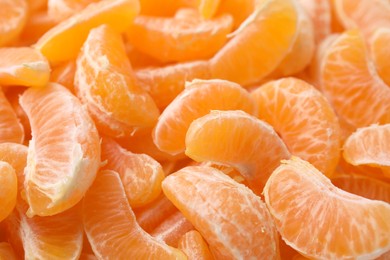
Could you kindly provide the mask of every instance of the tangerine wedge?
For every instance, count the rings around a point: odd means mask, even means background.
[[[153,132],[153,138],[154,142],[159,149],[173,155],[183,153],[185,149],[185,135],[192,121],[207,114],[212,110],[242,110],[250,114],[256,114],[256,107],[249,93],[239,85],[232,82],[221,80],[195,80],[187,83],[185,89],[168,105],[159,118]]]
[[[28,47],[10,47],[6,48],[0,48],[0,85],[15,85],[39,87],[45,86],[49,82],[50,68],[47,60],[40,52]]]
[[[14,111],[12,106],[4,94],[0,87],[0,142],[9,142],[22,143],[24,139],[24,129],[22,124],[20,123],[15,111]]]
[[[231,32],[233,20],[231,16],[227,14],[208,20],[203,20],[197,10],[193,9],[180,9],[175,16],[170,18],[149,16],[137,16],[132,24],[127,31],[127,37],[129,42],[139,50],[163,62],[196,60],[210,58],[224,45],[227,40],[227,35]]]
[[[370,40],[370,48],[373,59],[378,73],[388,86],[390,87],[390,51],[388,47],[388,43],[390,42],[390,28],[383,27],[376,30]]]
[[[6,242],[0,242],[0,259],[15,260],[19,259],[17,257],[17,256],[14,251],[10,243]]]
[[[51,82],[46,88],[39,89],[33,88],[26,90],[20,98],[20,102],[30,121],[32,132],[32,138],[29,143],[28,162],[25,171],[25,179],[26,198],[30,207],[28,215],[35,215],[46,216],[59,213],[75,205],[82,197],[93,181],[100,164],[100,143],[98,134],[94,123],[78,99],[74,96],[64,87]]]
[[[189,260],[213,260],[214,258],[211,253],[207,244],[199,232],[195,230],[193,230],[186,233],[181,237],[179,241],[178,248],[182,250],[187,256]]]
[[[212,18],[215,14],[216,13],[221,2],[220,0],[198,0],[198,8],[199,12],[203,18],[208,19]]]
[[[291,160],[285,160],[282,165],[275,170],[268,180],[264,190],[265,201],[280,234],[287,244],[302,254],[310,258],[323,259],[373,259],[388,251],[390,247],[390,204],[382,201],[368,199],[349,193],[337,188],[325,176],[309,163],[294,156]]]
[[[294,78],[284,78],[275,81],[271,81],[254,90],[251,94],[258,106],[258,117],[273,126],[275,130],[281,137],[292,154],[300,157],[308,161],[327,176],[331,176],[337,166],[340,155],[340,128],[337,117],[328,101],[322,93],[309,84],[301,80]]]
[[[75,59],[83,43],[87,37],[90,30],[93,28],[103,24],[109,25],[119,33],[124,32],[127,27],[131,24],[134,18],[139,12],[139,1],[135,0],[114,0],[112,1],[101,1],[91,4],[86,8],[58,24],[43,35],[34,46],[38,50],[48,59],[51,64],[59,63],[60,62]]]
[[[247,182],[250,188],[257,194],[261,194],[263,187],[269,176],[275,168],[279,166],[280,160],[289,158],[290,154],[286,146],[271,126],[267,123],[242,111],[211,111],[210,113],[193,121],[188,130],[186,136],[186,147],[185,154],[194,160],[199,162],[208,161],[218,164],[228,165],[238,169]]]
[[[249,189],[243,185],[238,183],[218,170],[212,167],[190,166],[182,169],[168,176],[163,182],[162,187],[165,194],[172,202],[194,226],[201,234],[209,244],[210,250],[216,259],[237,259],[264,258],[275,259],[279,256],[278,245],[278,236],[270,215],[264,203]]]
[[[358,30],[349,30],[338,36],[332,42],[323,55],[319,71],[319,81],[322,90],[329,100],[340,118],[355,128],[367,126],[374,123],[378,123],[381,118],[390,113],[390,89],[379,77],[369,59],[367,50],[363,36]]]
[[[1,206],[0,211],[0,222],[6,218],[10,214],[14,208],[16,204],[17,194],[17,177],[15,173],[15,169],[8,163],[4,161],[0,161],[0,184],[1,188],[0,193],[0,202]]]
[[[101,146],[102,150],[102,161],[106,161],[108,163],[103,168],[115,171],[120,175],[129,203],[133,207],[137,207],[142,206],[152,201],[159,196],[161,189],[161,183],[165,176],[165,175],[160,164],[150,156],[143,154],[135,154],[122,148],[121,146],[112,139],[107,137],[103,137]]]
[[[11,43],[18,37],[26,23],[28,10],[28,4],[26,0],[1,0],[0,3],[1,8],[0,15],[0,47]]]
[[[98,173],[95,181],[86,194],[83,203],[83,221],[86,234],[94,252],[98,259],[142,259],[146,258],[165,259],[186,259],[185,255],[179,250],[168,246],[164,243],[158,241],[149,235],[137,224],[135,216],[127,201],[126,195],[119,176],[115,171],[106,170]]]
[[[144,91],[135,84],[130,63],[126,56],[123,41],[120,34],[116,33],[112,28],[105,25],[103,25],[91,30],[83,46],[77,61],[75,77],[75,86],[76,92],[82,103],[86,105],[90,114],[95,121],[99,130],[105,134],[116,137],[128,135],[137,127],[153,126],[157,120],[159,115],[159,111],[151,97]]]
[[[297,3],[291,0],[269,0],[265,1],[258,1],[255,6],[253,13],[246,19],[236,31],[232,33],[232,37],[228,43],[221,48],[215,56],[210,61],[211,74],[216,78],[224,79],[238,83],[242,85],[250,85],[258,82],[273,71],[286,56],[294,42],[299,30],[299,13]]]
[[[81,11],[85,8],[90,4],[93,3],[101,1],[99,0],[47,0],[47,12],[50,17],[55,20],[59,22],[64,20],[69,17]]]

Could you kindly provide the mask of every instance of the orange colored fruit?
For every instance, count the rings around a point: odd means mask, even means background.
[[[282,165],[275,170],[268,180],[264,190],[265,201],[280,234],[287,244],[305,256],[320,259],[341,259],[368,258],[372,259],[381,255],[390,249],[390,224],[387,220],[390,216],[390,205],[382,201],[370,200],[344,191],[335,187],[325,176],[309,163],[294,156],[294,159],[283,161]]]
[[[186,233],[181,237],[179,241],[178,248],[182,250],[187,256],[188,260],[210,260],[214,259],[214,258],[211,253],[207,244],[203,238],[198,231],[194,230],[193,230]]]
[[[226,13],[227,13],[233,16],[234,23],[234,27],[235,29],[239,27],[254,11],[256,6],[259,4],[266,2],[262,0],[258,1],[256,0],[222,0],[224,1],[219,1],[219,6],[216,15],[220,15]],[[200,2],[218,2],[218,0],[200,0]],[[201,10],[201,4],[199,4],[197,9]]]
[[[221,2],[220,0],[198,0],[199,4],[198,5],[198,10],[202,17],[206,19],[209,19],[213,17],[217,11],[219,6]]]
[[[235,83],[222,80],[195,80],[186,84],[185,89],[173,100],[163,112],[159,118],[153,132],[153,138],[154,142],[159,149],[172,155],[176,155],[184,152],[185,148],[185,135],[192,121],[207,114],[212,110],[242,110],[250,114],[256,114],[256,107],[249,93],[239,85]]]
[[[388,47],[388,43],[390,42],[390,27],[388,28],[383,27],[376,29],[371,38],[369,43],[372,57],[378,73],[385,83],[390,87],[390,51]]]
[[[162,168],[160,164],[150,156],[143,154],[135,154],[122,148],[121,146],[112,139],[107,137],[103,137],[101,146],[102,150],[102,161],[107,163],[103,168],[115,171],[119,174],[129,202],[132,208],[142,206],[154,200],[161,193],[161,183],[165,176]]]
[[[11,165],[4,161],[0,161],[0,184],[1,188],[0,193],[0,204],[2,205],[0,209],[0,222],[6,218],[10,214],[14,208],[16,204],[17,194],[17,177],[15,173],[15,169]]]
[[[368,56],[368,52],[362,34],[356,30],[351,30],[343,33],[334,39],[323,55],[323,58],[321,62],[319,74],[321,89],[330,101],[339,117],[347,123],[356,128],[370,125],[379,121],[384,116],[390,113],[390,89],[379,77],[374,69]]]
[[[158,1],[152,0],[139,0],[141,7],[141,14],[144,15],[151,16],[168,17],[173,16],[178,9],[186,7],[191,7],[195,8],[197,5],[198,0],[162,0]]]
[[[25,179],[26,198],[30,207],[28,213],[29,217],[35,215],[45,216],[57,214],[75,205],[82,197],[93,181],[100,163],[100,146],[99,137],[95,125],[77,98],[64,87],[51,82],[47,87],[39,89],[33,88],[26,90],[20,98],[20,102],[30,121],[32,132],[32,138],[29,144],[28,161],[25,171]]]
[[[24,129],[17,116],[16,113],[10,103],[7,99],[1,88],[0,91],[0,142],[9,142],[22,143],[24,139]]]
[[[380,180],[363,175],[359,174],[344,174],[342,175],[338,175],[331,179],[332,183],[339,188],[346,191],[369,199],[374,200],[381,200],[390,203],[390,183],[385,182]]]
[[[86,194],[83,203],[83,220],[84,226],[88,239],[97,258],[114,259],[128,258],[135,259],[147,258],[172,259],[185,259],[185,255],[179,250],[168,246],[164,243],[158,241],[143,231],[137,223],[133,212],[127,201],[126,195],[119,176],[116,172],[107,170],[99,172],[94,183]]]
[[[211,60],[210,68],[213,78],[218,78],[236,82],[244,86],[257,83],[273,71],[286,56],[294,42],[294,40],[298,33],[299,14],[297,2],[289,0],[269,0],[267,1],[258,1],[255,6],[253,13],[246,19],[236,31],[232,33],[230,41],[222,48],[218,52]]]
[[[113,29],[119,33],[122,33],[132,22],[134,18],[139,12],[139,2],[135,0],[114,0],[110,1],[102,1],[90,5],[78,13],[65,20],[51,29],[42,36],[34,46],[38,50],[48,59],[51,64],[55,64],[61,62],[71,60],[76,58],[81,47],[91,29],[100,25],[105,24],[110,25]]]
[[[40,52],[28,47],[11,47],[7,48],[0,48],[0,85],[15,85],[39,87],[45,86],[49,82],[50,67],[45,57]]]
[[[366,37],[370,38],[375,30],[380,27],[390,27],[390,2],[387,0],[362,0],[358,1],[350,0],[333,0],[334,4],[334,9],[337,16],[339,20],[345,29],[354,29],[359,28]]]
[[[211,251],[216,259],[223,259],[276,258],[279,256],[278,247],[278,236],[270,215],[265,205],[258,196],[245,186],[238,183],[218,170],[210,167],[191,166],[193,167],[186,167],[168,176],[163,182],[162,187],[165,194],[202,235],[209,245]]]
[[[90,114],[96,123],[99,130],[103,133],[114,137],[127,136],[134,130],[134,127],[145,127],[154,125],[157,120],[159,112],[154,102],[150,96],[136,85],[133,76],[131,66],[126,56],[123,41],[120,35],[105,24],[91,30],[83,46],[77,61],[75,77],[75,84],[76,92],[82,103],[86,105]],[[92,57],[100,57],[95,59]]]
[[[1,0],[0,3],[0,47],[5,46],[13,42],[19,35],[22,31],[27,19],[28,5],[26,0]],[[0,57],[4,57],[1,54]]]
[[[327,176],[331,176],[337,166],[340,155],[340,128],[337,117],[328,101],[322,93],[306,82],[293,78],[284,78],[277,80],[268,82],[256,89],[251,94],[258,106],[258,117],[273,126],[275,130],[281,137],[292,154],[308,161]]]
[[[127,39],[132,45],[141,51],[163,62],[197,60],[210,58],[227,42],[227,35],[232,31],[232,17],[227,14],[208,20],[203,19],[196,9],[180,9],[174,17],[137,16],[132,24],[127,31]]]
[[[85,8],[90,4],[93,3],[101,1],[99,0],[47,0],[47,11],[48,15],[57,21],[62,21],[71,16],[81,11]]]
[[[343,151],[343,156],[345,160],[353,165],[367,165],[371,166],[382,167],[385,169],[390,169],[390,123],[385,125],[373,125],[366,127],[360,128],[350,136],[347,139],[344,144]]]
[[[7,242],[0,242],[0,259],[9,260],[16,260],[17,258],[17,256],[14,251],[11,245]]]
[[[217,164],[228,165],[238,169],[247,182],[250,188],[257,194],[261,194],[263,187],[269,176],[275,168],[279,166],[280,160],[289,158],[290,154],[286,146],[271,126],[267,123],[241,111],[211,111],[210,113],[192,122],[186,134],[186,147],[185,154],[197,162],[209,161]]]
[[[64,86],[68,89],[73,93],[74,91],[74,80],[76,69],[76,64],[74,61],[70,61],[62,64],[53,68],[53,69],[50,76],[50,81],[53,82],[57,83]]]

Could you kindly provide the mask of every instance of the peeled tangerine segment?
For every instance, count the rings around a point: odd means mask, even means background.
[[[270,177],[264,189],[264,195],[267,206],[270,211],[279,232],[285,242],[300,253],[310,258],[317,259],[373,259],[390,250],[390,204],[382,201],[367,199],[347,192],[337,188],[325,176],[309,163],[294,156],[291,160],[285,160],[282,165],[275,170]]]
[[[94,253],[98,259],[180,259],[186,259],[184,253],[177,249],[168,246],[152,237],[139,226],[132,210],[128,203],[119,175],[115,171],[106,170],[98,173],[95,181],[85,196],[83,203],[83,220],[85,231]]]
[[[253,91],[251,94],[258,107],[258,117],[273,126],[275,130],[281,137],[292,154],[298,156],[311,163],[327,176],[332,175],[338,163],[340,155],[340,128],[338,119],[331,106],[325,96],[313,86],[301,80],[294,78],[284,78],[277,80],[268,82]]]
[[[0,142],[7,142],[22,143],[24,140],[24,130],[23,125],[19,121],[17,115],[9,101],[8,101],[1,88],[0,89]]]
[[[161,193],[161,183],[165,176],[162,166],[155,160],[151,157],[145,154],[135,154],[123,148],[111,138],[107,137],[102,137],[102,161],[108,162],[103,168],[116,171],[120,176],[129,202],[132,207],[137,207],[142,206],[154,200]]]
[[[269,176],[275,168],[279,166],[281,159],[288,159],[290,154],[286,146],[271,126],[267,123],[242,111],[211,111],[210,113],[192,122],[186,134],[186,147],[185,154],[194,160],[200,162],[209,161],[217,164],[228,165],[238,169],[247,182],[251,189],[257,194],[261,194],[263,187]]]
[[[204,239],[199,232],[195,230],[191,230],[183,235],[180,239],[178,243],[178,248],[182,250],[187,255],[188,259],[189,260],[210,260],[214,259],[213,255],[211,253],[208,245],[205,241]]]
[[[232,33],[230,41],[221,48],[215,56],[211,60],[211,73],[214,78],[220,78],[236,82],[243,85],[250,85],[258,82],[274,70],[285,57],[293,44],[299,30],[299,15],[298,6],[296,2],[292,0],[270,0],[256,2],[253,12],[241,25],[236,31]]]
[[[42,36],[34,46],[38,50],[53,64],[69,60],[76,58],[81,46],[87,37],[90,30],[95,27],[104,24],[110,25],[116,31],[119,33],[123,33],[132,22],[134,18],[140,11],[139,1],[135,0],[114,0],[110,1],[101,1],[91,4],[81,11],[65,20],[51,29]]]
[[[1,0],[0,3],[1,8],[0,23],[0,47],[11,43],[17,39],[23,28],[26,22],[28,10],[29,8],[28,4],[26,0]],[[4,57],[1,54],[0,57]]]
[[[20,102],[30,121],[32,132],[32,138],[29,143],[28,160],[25,170],[25,180],[26,198],[30,207],[28,214],[44,216],[57,214],[75,205],[82,197],[93,181],[100,164],[100,139],[94,123],[78,99],[74,96],[64,87],[51,82],[47,87],[38,89],[32,88],[26,90],[20,98]]]
[[[388,27],[382,27],[377,29],[373,35],[370,40],[370,44],[371,54],[373,58],[378,73],[388,86],[390,87],[390,50],[389,46],[390,38],[390,26]]]
[[[377,123],[385,116],[390,114],[390,89],[380,78],[376,72],[370,59],[363,35],[357,30],[349,30],[337,36],[332,41],[324,52],[320,61],[319,76],[319,82],[324,94],[329,100],[341,120],[354,127],[354,128],[367,126],[371,124]]]
[[[159,115],[159,111],[156,106],[152,98],[142,89],[137,86],[132,71],[130,63],[126,56],[123,41],[120,34],[116,32],[110,27],[105,24],[91,30],[83,46],[77,61],[75,77],[75,84],[76,92],[82,103],[86,105],[90,114],[95,121],[99,130],[103,133],[111,136],[118,137],[126,135],[129,136],[135,127],[142,127],[154,125]]]
[[[17,177],[14,168],[8,163],[0,160],[0,187],[1,185],[0,194],[0,222],[6,218],[10,214],[14,208],[16,204],[17,194]]]
[[[173,155],[183,153],[185,149],[185,135],[192,121],[207,114],[212,110],[242,110],[250,114],[256,114],[256,107],[248,91],[247,91],[239,85],[235,83],[223,80],[218,80],[195,80],[191,82],[187,82],[185,88],[168,106],[163,112],[159,118],[153,132],[153,140],[159,149]]]
[[[233,19],[230,15],[225,14],[209,20],[202,19],[202,18],[196,9],[180,9],[174,17],[167,18],[163,17],[143,16],[139,16],[135,18],[134,22],[127,31],[128,41],[139,50],[163,62],[198,60],[212,57],[228,40],[227,36],[232,30]]]
[[[270,215],[265,205],[260,198],[244,185],[238,183],[215,168],[203,166],[188,166],[168,176],[163,182],[162,187],[165,194],[172,202],[194,226],[200,233],[209,245],[210,250],[216,259],[277,259],[279,255],[278,242],[278,235],[273,223]]]
[[[5,47],[0,49],[0,85],[14,85],[38,87],[44,86],[48,83],[50,74],[50,67],[48,62],[44,56],[38,51],[30,47]]]

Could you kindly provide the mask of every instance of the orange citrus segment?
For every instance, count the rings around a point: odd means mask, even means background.
[[[47,0],[47,11],[48,15],[57,21],[61,21],[81,11],[90,4],[92,3],[102,1],[100,0]]]
[[[123,259],[127,258],[136,259],[152,258],[159,259],[185,259],[185,255],[180,250],[170,247],[163,243],[158,241],[143,231],[137,223],[133,212],[128,203],[119,175],[113,171],[106,170],[99,172],[94,183],[86,194],[83,203],[84,208],[83,213],[83,217],[84,227],[89,241],[96,256],[100,259],[104,257],[106,259]]]
[[[271,126],[267,123],[241,111],[211,111],[210,113],[192,122],[186,134],[186,147],[185,154],[196,161],[209,161],[219,164],[228,165],[237,168],[257,195],[261,193],[264,185],[272,171],[280,164],[280,160],[289,158],[290,154],[286,146]]]
[[[52,82],[47,88],[39,89],[30,88],[21,95],[20,102],[30,121],[32,132],[32,139],[29,144],[28,161],[25,171],[25,179],[26,196],[30,207],[28,214],[44,216],[51,215],[61,212],[75,205],[83,196],[95,177],[98,168],[100,164],[100,146],[99,137],[95,125],[77,98],[72,95],[66,88]]]
[[[25,25],[27,19],[28,5],[26,0],[0,0],[0,47],[8,44],[15,40],[19,35],[23,29]],[[4,57],[1,54],[0,57]]]
[[[194,230],[193,230],[184,234],[180,239],[178,244],[178,248],[182,250],[187,256],[189,260],[210,260],[214,259],[211,253],[207,244],[203,238],[198,231]]]
[[[243,185],[238,183],[218,170],[211,167],[191,166],[193,167],[186,167],[168,176],[163,182],[162,187],[165,194],[202,235],[209,245],[212,252],[216,259],[239,259],[262,258],[277,258],[279,254],[278,249],[278,237],[270,215],[265,205],[260,198]]]
[[[154,0],[139,0],[141,7],[141,14],[143,15],[163,17],[169,17],[174,15],[177,10],[181,8],[188,7],[196,8],[199,0],[162,0],[158,1]]]
[[[24,190],[24,169],[27,163],[28,147],[21,144],[13,143],[0,143],[0,161],[4,161],[11,165],[14,170],[17,177],[18,195],[18,200],[21,199],[20,195],[20,191]]]
[[[360,128],[350,136],[347,139],[344,144],[343,151],[343,155],[345,160],[353,165],[368,165],[380,167],[385,167],[390,169],[390,123],[385,125],[372,125],[364,128]]]
[[[232,26],[232,17],[226,14],[209,20],[202,19],[197,11],[193,9],[181,9],[175,16],[170,18],[147,16],[137,16],[132,24],[127,31],[127,37],[129,42],[139,50],[163,62],[174,61],[184,61],[210,58],[224,45],[227,40],[227,34],[231,32]]]
[[[383,27],[376,30],[370,40],[370,48],[373,59],[378,73],[388,86],[390,87],[390,51],[389,47],[390,37],[390,28]]]
[[[320,68],[320,82],[321,88],[330,101],[340,118],[355,127],[360,127],[367,126],[373,123],[377,123],[381,117],[390,113],[390,88],[380,79],[375,70],[368,57],[368,51],[365,45],[364,39],[360,32],[356,30],[351,30],[345,32],[337,37],[330,45],[324,53]]]
[[[251,94],[258,106],[258,117],[272,125],[277,133],[279,134],[292,154],[300,157],[312,163],[315,167],[328,176],[332,175],[338,163],[340,152],[340,128],[337,117],[328,101],[323,94],[304,81],[293,78],[285,78],[278,80],[269,82],[254,90]]]
[[[212,110],[242,110],[250,114],[256,114],[255,105],[251,98],[249,93],[239,85],[235,83],[222,80],[195,80],[191,82],[187,82],[184,91],[179,94],[168,106],[163,112],[159,118],[153,132],[153,140],[159,149],[173,155],[183,153],[185,149],[185,136],[188,128],[192,121],[207,114]]]
[[[234,28],[235,28],[239,27],[242,23],[244,21],[252,14],[254,10],[256,5],[260,3],[260,1],[264,2],[267,0],[259,0],[261,1],[255,0],[222,0],[219,4],[218,11],[217,9],[216,15],[227,13],[233,16],[234,20]],[[198,5],[198,9],[200,9],[202,1],[209,2],[218,2],[218,0],[202,0],[198,0],[199,4]]]
[[[38,50],[45,56],[46,56],[50,63],[58,63],[76,58],[81,46],[87,37],[90,29],[91,29],[102,24],[108,24],[119,33],[123,32],[132,22],[134,18],[139,12],[139,2],[135,0],[113,0],[111,1],[102,1],[90,5],[78,13],[70,17],[54,27],[42,36],[34,46]]]
[[[40,52],[33,49],[29,47],[11,47],[7,48],[0,48],[0,85],[12,85],[33,86],[37,86],[39,87],[44,86],[49,82],[50,67],[46,59]]]
[[[62,64],[53,68],[52,72],[50,76],[50,81],[53,82],[57,83],[64,86],[69,89],[73,94],[74,90],[74,78],[76,70],[76,64],[74,61],[70,61]]]
[[[131,133],[135,127],[153,126],[157,120],[159,112],[152,98],[143,90],[136,85],[134,79],[130,63],[126,56],[123,42],[121,35],[116,32],[110,27],[103,25],[91,30],[83,46],[77,61],[75,77],[75,86],[77,94],[83,104],[86,104],[89,112],[95,121],[99,130],[108,135],[117,137],[127,135]]]
[[[0,160],[0,182],[1,186],[0,193],[0,206],[1,204],[0,213],[0,222],[4,220],[12,211],[16,205],[17,195],[17,177],[15,173],[15,169],[8,163]]]
[[[14,251],[10,243],[6,242],[0,242],[0,259],[9,260],[16,260],[18,259],[17,256]]]
[[[0,142],[9,142],[22,143],[24,139],[24,129],[17,117],[16,113],[4,94],[0,87]]]
[[[274,70],[287,54],[291,47],[298,32],[298,10],[296,1],[286,0],[268,0],[257,3],[253,12],[232,35],[230,40],[211,60],[211,72],[214,78],[226,79],[244,85],[254,84],[258,82]]]
[[[199,12],[203,18],[208,19],[212,18],[215,14],[217,11],[220,4],[221,0],[198,0],[198,8]]]
[[[161,183],[165,176],[165,175],[160,164],[150,156],[143,154],[135,154],[122,148],[121,146],[112,139],[103,136],[102,143],[102,162],[106,161],[108,163],[103,168],[115,171],[118,173],[122,181],[129,203],[133,207],[137,207],[142,206],[154,200],[161,193]]]
[[[207,79],[211,78],[209,65],[209,61],[191,61],[193,62],[180,63],[164,66],[166,67],[149,68],[141,69],[136,71],[135,74],[137,80],[137,84],[140,86],[150,94],[160,109],[164,108],[180,93],[184,90],[186,81],[191,81],[195,79]]]
[[[320,172],[307,162],[295,157],[293,159],[284,161],[282,165],[275,170],[270,177],[264,189],[265,200],[279,232],[286,243],[307,257],[321,259],[347,259],[362,258],[373,259],[390,249],[390,223],[386,220],[390,219],[390,205],[382,201],[371,200],[349,193],[337,188]]]

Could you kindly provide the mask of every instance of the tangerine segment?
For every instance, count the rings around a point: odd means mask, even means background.
[[[182,250],[187,256],[189,260],[212,260],[214,259],[207,244],[199,232],[195,230],[191,230],[183,235],[180,239],[178,244],[178,248]]]
[[[289,158],[290,154],[286,146],[271,126],[267,123],[241,111],[211,111],[210,113],[192,122],[187,132],[186,139],[186,147],[185,154],[194,160],[199,162],[208,161],[219,164],[228,165],[238,169],[243,176],[247,181],[249,186],[257,195],[261,194],[264,185],[272,171],[280,164],[280,160]]]
[[[382,27],[390,27],[390,4],[388,0],[361,0],[357,2],[353,0],[333,0],[334,4],[334,9],[337,16],[344,28],[348,29],[352,29],[359,28],[367,38],[370,38],[376,29]]]
[[[100,259],[143,259],[147,258],[162,259],[185,259],[185,255],[179,250],[168,246],[164,243],[158,241],[149,235],[137,224],[135,216],[127,201],[126,195],[119,176],[116,172],[108,170],[99,172],[95,181],[86,194],[83,203],[83,221],[86,234],[96,256]]]
[[[111,26],[119,33],[123,32],[132,22],[134,18],[139,12],[139,1],[135,0],[113,0],[111,1],[101,1],[90,5],[78,13],[65,20],[51,29],[42,36],[34,46],[38,50],[53,64],[69,60],[76,58],[81,46],[87,37],[90,30],[102,24],[106,24]]]
[[[390,203],[390,183],[385,182],[377,179],[362,175],[358,174],[343,174],[335,177],[331,179],[332,183],[339,188],[351,193],[370,199],[375,200],[381,200]]]
[[[385,115],[390,113],[390,88],[382,81],[374,70],[370,62],[363,37],[359,31],[355,30],[351,30],[343,33],[336,38],[330,45],[324,53],[320,68],[320,84],[323,91],[333,106],[340,118],[355,127],[361,127],[376,123]]]
[[[81,11],[85,8],[90,4],[95,2],[99,2],[99,0],[47,0],[47,11],[48,15],[57,21],[62,21],[71,16]]]
[[[323,94],[307,83],[301,80],[293,78],[286,78],[269,82],[254,90],[251,94],[259,108],[259,118],[271,124],[281,137],[292,154],[300,157],[308,161],[327,176],[332,175],[338,163],[340,152],[340,128],[337,117],[328,101]]]
[[[134,129],[134,127],[142,127],[154,125],[159,115],[159,112],[152,98],[143,90],[135,85],[131,66],[126,56],[124,45],[121,36],[105,24],[91,30],[83,46],[77,61],[75,77],[75,86],[77,95],[83,104],[86,104],[90,114],[95,121],[99,130],[108,135],[116,137],[123,136],[128,136]]]
[[[76,69],[76,62],[74,61],[70,61],[62,64],[53,68],[52,72],[50,76],[50,81],[53,82],[57,83],[64,86],[69,89],[73,94],[74,90],[74,80]]]
[[[383,167],[390,167],[390,124],[383,125],[373,125],[366,127],[360,128],[350,136],[347,139],[344,144],[343,150],[343,156],[345,160],[349,163],[353,165],[367,165]]]
[[[266,258],[273,259],[279,257],[278,246],[278,236],[270,215],[264,203],[249,189],[243,185],[238,183],[215,168],[202,166],[188,166],[168,176],[163,182],[162,187],[165,194],[172,202],[194,226],[198,230],[208,243],[211,251],[216,259],[235,259]]]
[[[24,169],[27,163],[27,161],[28,147],[24,145],[10,142],[8,143],[1,143],[0,146],[0,161],[2,161],[6,162],[11,165],[15,172],[18,181],[17,182],[18,198],[21,195],[18,193],[24,189]]]
[[[1,8],[0,11],[0,47],[8,44],[15,40],[21,32],[26,22],[28,10],[28,5],[26,0],[1,0],[0,3]]]
[[[50,68],[47,60],[40,52],[29,47],[9,47],[7,48],[0,48],[0,85],[15,85],[39,87],[44,86],[49,82]]]
[[[206,19],[209,19],[213,17],[217,11],[219,6],[221,2],[221,0],[198,0],[198,10],[202,17]],[[241,6],[240,7],[241,9]]]
[[[141,7],[141,15],[153,16],[166,17],[174,16],[175,13],[178,9],[188,7],[196,8],[199,1],[200,0],[162,0],[158,1],[152,0],[139,0]]]
[[[390,219],[390,205],[382,201],[370,200],[344,191],[335,187],[325,176],[309,163],[294,156],[291,160],[285,160],[282,165],[275,170],[270,177],[264,189],[265,200],[280,234],[287,244],[309,258],[324,259],[349,259],[362,258],[373,259],[390,249],[390,223],[386,220]]]
[[[57,214],[73,206],[80,200],[93,181],[100,164],[100,142],[96,127],[79,100],[64,87],[51,82],[46,88],[40,89],[31,88],[25,91],[21,97],[20,102],[30,121],[32,132],[32,138],[29,143],[28,160],[25,170],[25,181],[26,197],[30,207],[27,215],[31,216],[36,215],[45,216]]]
[[[218,80],[195,80],[186,84],[185,89],[168,105],[159,118],[153,132],[153,140],[158,148],[163,151],[174,155],[183,153],[185,149],[185,136],[188,128],[192,121],[207,114],[212,110],[242,110],[250,114],[256,114],[256,107],[249,93],[239,85],[235,83],[223,80]]]
[[[1,188],[0,193],[0,204],[2,205],[0,209],[0,222],[4,220],[12,211],[16,205],[17,195],[17,177],[15,173],[15,169],[11,165],[4,161],[0,161],[0,184]]]
[[[176,61],[184,61],[210,58],[224,45],[227,40],[227,34],[231,32],[233,20],[231,16],[227,14],[208,20],[203,20],[197,10],[193,9],[180,9],[174,17],[137,16],[132,24],[127,31],[127,37],[129,42],[139,50],[163,62]]]
[[[22,124],[20,123],[15,111],[9,101],[8,101],[1,88],[0,89],[0,142],[9,142],[22,143],[24,139],[24,129]]]
[[[272,72],[288,53],[298,32],[299,16],[298,8],[295,1],[287,0],[270,0],[266,1],[258,1],[253,12],[232,35],[232,39],[211,59],[211,72],[214,78],[218,78],[225,79],[236,82],[242,85],[247,85],[256,83]]]
[[[137,84],[149,93],[160,109],[164,109],[178,94],[182,92],[185,87],[185,82],[195,79],[207,79],[211,78],[210,70],[208,61],[192,61],[194,62],[179,63],[162,67],[141,69],[136,71],[135,74],[137,80]]]
[[[135,154],[122,148],[121,146],[112,139],[107,137],[103,137],[101,146],[102,150],[102,161],[106,161],[108,163],[103,168],[118,172],[122,181],[129,203],[133,207],[137,207],[142,206],[154,200],[161,193],[161,183],[165,176],[165,175],[160,164],[150,156],[143,154]]]
[[[10,243],[6,242],[0,242],[0,259],[15,260],[17,260],[17,256],[14,251]]]
[[[370,40],[370,48],[373,59],[378,73],[388,86],[390,86],[390,51],[388,47],[390,40],[390,28],[383,28],[385,27],[377,29]]]

